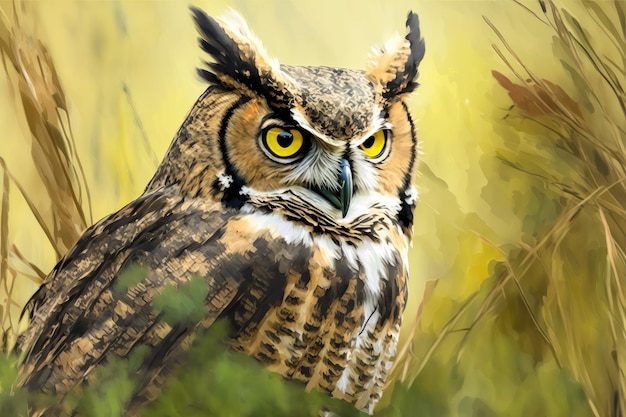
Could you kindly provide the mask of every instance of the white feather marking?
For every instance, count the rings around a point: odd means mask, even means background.
[[[416,187],[415,186],[411,186],[405,191],[404,196],[405,196],[404,201],[409,205],[415,205],[419,197],[418,191]]]
[[[388,210],[390,214],[399,212],[400,206],[400,200],[396,197],[381,194],[376,192],[371,191],[366,193],[361,193],[355,194],[352,198],[350,206],[345,218],[341,218],[341,213],[337,211],[338,215],[337,222],[343,224],[352,223],[358,216],[366,215],[370,213],[374,205],[381,205]]]
[[[341,250],[343,255],[343,259],[348,263],[349,267],[356,271],[359,269],[358,262],[358,258],[357,249],[355,246],[342,242],[341,246]]]
[[[227,174],[226,173],[222,171],[217,174],[217,178],[219,182],[220,186],[222,190],[226,189],[230,187],[234,180],[232,176]]]
[[[340,377],[337,381],[335,386],[335,390],[338,390],[339,392],[346,393],[349,386],[350,376],[350,368],[348,367],[346,368],[345,368]]]
[[[277,234],[281,237],[289,244],[311,246],[313,241],[310,231],[305,227],[285,219],[279,213],[263,213],[256,211],[247,204],[242,207],[242,211],[249,212],[246,217],[252,226],[258,230],[265,229],[269,229]]]
[[[398,251],[390,242],[386,241],[375,242],[369,241],[364,241],[357,246],[356,253],[364,274],[364,288],[365,292],[364,313],[365,320],[362,329],[367,331],[367,327],[376,322],[378,316],[377,307],[381,294],[380,288],[381,280],[386,280],[385,269],[388,265],[392,265],[395,261],[394,255]],[[357,338],[357,346],[360,342],[362,338]]]

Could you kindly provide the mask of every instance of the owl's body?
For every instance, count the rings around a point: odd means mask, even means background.
[[[321,67],[281,66],[268,58],[259,43],[236,16],[219,22],[194,9],[203,49],[216,61],[200,74],[211,84],[187,116],[159,169],[141,197],[88,229],[70,252],[65,255],[30,302],[32,321],[18,341],[18,349],[26,355],[21,370],[22,384],[61,397],[94,377],[95,370],[115,356],[125,357],[142,345],[149,349],[138,371],[139,383],[127,407],[130,413],[157,397],[170,371],[183,363],[193,335],[222,318],[229,321],[232,329],[229,345],[256,358],[273,371],[355,405],[371,414],[391,366],[407,296],[408,254],[416,192],[412,184],[416,161],[417,135],[403,98],[416,87],[417,68],[424,51],[415,14],[408,15],[409,36],[391,41],[368,72]],[[195,277],[203,278],[207,286],[203,315],[173,323],[154,307],[154,299],[168,286],[181,288]],[[123,286],[119,277],[135,265],[145,273],[137,282]],[[53,408],[39,413],[56,413]]]

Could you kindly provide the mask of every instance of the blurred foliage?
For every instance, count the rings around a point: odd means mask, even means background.
[[[180,322],[186,318],[194,322],[198,322],[204,317],[205,311],[204,301],[209,291],[206,281],[201,277],[193,276],[190,280],[189,284],[180,288],[175,285],[171,285],[164,287],[162,291],[153,298],[152,305],[153,309],[163,315],[164,319],[168,324],[172,325]],[[179,301],[176,304],[172,303],[172,299]]]
[[[187,352],[186,359],[192,365],[177,369],[171,376],[165,389],[156,401],[137,411],[136,415],[155,417],[185,417],[226,416],[235,417],[274,416],[278,417],[305,416],[316,417],[321,409],[343,417],[366,416],[345,402],[330,398],[326,395],[316,391],[307,394],[302,383],[285,380],[280,376],[267,370],[253,358],[229,349],[226,340],[230,329],[227,322],[221,321],[214,324],[206,331],[196,333],[194,340]],[[58,405],[53,398],[37,393],[30,393],[26,390],[15,386],[19,361],[14,355],[0,357],[0,416],[26,417],[27,403],[33,410],[53,408],[53,415],[70,416],[75,409],[82,417],[123,417],[125,407],[138,388],[136,377],[139,370],[150,360],[148,346],[138,346],[123,358],[110,356],[104,366],[96,368],[87,385],[76,386]],[[185,325],[190,317],[189,313],[205,311],[204,298],[207,291],[204,279],[195,278],[177,290],[171,287],[164,288],[154,306],[155,314],[164,313],[171,325]],[[145,277],[145,270],[140,267],[131,267],[120,277],[129,282],[138,282]]]
[[[407,392],[429,392],[435,375],[453,375],[460,386],[435,391],[449,394],[444,400],[432,391],[418,402],[426,415],[487,415],[618,416],[626,414],[624,362],[626,327],[624,283],[626,233],[624,226],[626,155],[626,112],[624,91],[626,70],[626,4],[622,2],[561,2],[516,3],[538,34],[547,29],[546,42],[533,37],[533,44],[552,49],[549,71],[530,54],[520,51],[520,42],[510,31],[485,16],[485,20],[499,41],[492,46],[506,67],[491,71],[495,80],[506,90],[514,105],[501,111],[501,119],[492,121],[495,134],[479,163],[494,175],[482,189],[482,197],[494,210],[507,201],[521,224],[519,241],[515,245],[503,244],[502,239],[487,237],[489,231],[474,229],[481,239],[505,255],[502,261],[494,257],[479,291],[462,297],[449,314],[443,314],[435,291],[425,309],[436,308],[438,319],[448,318],[439,331],[413,338],[414,363],[390,401],[395,409],[406,410],[402,405]],[[471,268],[472,261],[464,261],[465,269]]]
[[[414,247],[411,253],[411,294],[394,374],[376,414],[383,416],[626,416],[626,381],[624,365],[626,324],[624,284],[626,232],[624,224],[626,157],[626,5],[619,1],[561,0],[436,1],[431,0],[312,2],[232,0],[198,3],[214,15],[229,5],[242,13],[273,55],[286,63],[364,67],[368,48],[383,41],[386,34],[400,29],[408,8],[419,13],[428,51],[420,69],[422,86],[412,102],[422,140],[422,161],[418,183],[421,198],[416,213]],[[108,213],[140,193],[189,107],[204,87],[191,76],[199,56],[185,2],[102,2],[1,2],[0,46],[5,70],[0,72],[0,124],[9,144],[0,149],[3,182],[0,217],[0,290],[4,298],[0,311],[7,344],[15,334],[17,313],[41,279],[86,224]],[[190,364],[171,379],[168,390],[144,415],[313,415],[327,397],[304,394],[297,384],[289,384],[261,369],[254,361],[225,349],[219,329],[193,343]],[[100,382],[73,399],[85,415],[115,415],[129,388],[123,380],[132,373],[133,361],[112,361]],[[0,415],[24,415],[26,393],[15,389],[16,359],[0,360]],[[202,283],[195,290],[165,293],[160,306],[175,320],[194,311]],[[337,411],[341,416],[356,413],[349,407]]]
[[[320,410],[328,410],[342,417],[359,416],[367,416],[345,402],[333,399],[317,391],[306,393],[302,384],[282,379],[279,375],[269,372],[253,359],[243,354],[227,349],[226,345],[215,341],[223,339],[228,329],[225,322],[221,322],[212,326],[207,334],[197,338],[190,351],[189,360],[196,366],[180,368],[169,380],[167,388],[157,401],[149,405],[142,415],[153,417],[178,417],[229,416],[235,417],[262,416],[317,416]]]
[[[7,416],[23,417],[27,416],[27,402],[28,394],[26,390],[14,387],[18,372],[19,361],[14,355],[6,356],[0,356],[0,415]]]

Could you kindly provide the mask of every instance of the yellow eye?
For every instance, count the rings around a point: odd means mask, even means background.
[[[381,156],[384,152],[386,148],[387,136],[384,130],[379,130],[363,142],[360,147],[368,158],[377,158]]]
[[[278,127],[273,127],[262,132],[262,144],[267,151],[274,157],[279,159],[292,158],[296,157],[304,148],[305,143],[302,133],[298,130],[293,128],[289,129],[285,129]]]

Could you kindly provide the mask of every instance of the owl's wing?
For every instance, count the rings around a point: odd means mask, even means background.
[[[31,388],[55,394],[60,398],[76,385],[92,377],[94,368],[106,363],[112,355],[125,357],[138,346],[148,346],[148,355],[144,358],[139,372],[142,376],[134,403],[141,403],[154,397],[167,369],[176,365],[190,342],[191,336],[197,329],[208,327],[228,309],[243,291],[242,257],[226,249],[222,243],[227,221],[236,214],[215,203],[185,200],[169,190],[161,189],[144,195],[86,230],[74,247],[58,264],[31,301],[32,318],[28,328],[19,338],[17,349],[25,356],[21,371],[21,382]],[[206,284],[201,290],[206,292],[202,314],[172,323],[164,311],[155,310],[153,300],[169,287],[179,290],[195,278],[201,277]]]

